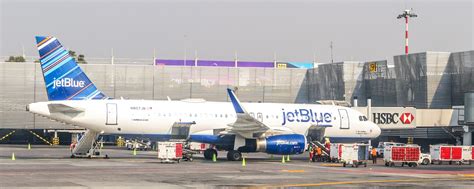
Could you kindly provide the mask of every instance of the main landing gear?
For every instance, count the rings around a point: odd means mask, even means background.
[[[241,152],[240,152],[236,150],[229,150],[227,154],[227,160],[232,161],[238,161],[242,160],[242,156]],[[206,149],[204,152],[204,158],[207,160],[212,160],[214,155],[215,155],[216,159],[218,154],[216,149]]]
[[[229,151],[228,151],[227,155],[227,159],[230,161],[238,161],[242,159],[242,155],[241,152],[240,152],[236,150],[231,150]]]
[[[206,149],[204,152],[204,158],[207,160],[212,160],[212,159],[215,154],[216,159],[218,154],[217,151],[218,150],[212,149]]]

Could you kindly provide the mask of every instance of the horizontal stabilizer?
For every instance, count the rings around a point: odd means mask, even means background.
[[[84,112],[84,109],[78,108],[73,107],[62,104],[48,104],[48,108],[50,113],[60,113],[67,114],[76,113],[80,113]]]

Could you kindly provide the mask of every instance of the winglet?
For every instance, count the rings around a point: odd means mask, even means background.
[[[240,103],[240,102],[236,96],[233,90],[228,88],[227,91],[230,99],[233,105],[236,112],[237,113],[245,113],[244,109],[243,108]]]

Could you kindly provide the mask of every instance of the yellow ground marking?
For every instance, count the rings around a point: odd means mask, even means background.
[[[340,164],[322,164],[319,166],[332,167],[341,167],[344,165]]]
[[[302,170],[282,170],[282,172],[295,173],[302,173],[306,171]]]
[[[467,177],[474,177],[474,174],[460,174],[460,176]]]
[[[279,185],[265,186],[262,187],[309,187],[320,186],[341,185],[359,184],[378,183],[396,183],[394,182],[401,183],[407,183],[422,182],[443,181],[454,181],[469,180],[474,181],[474,178],[469,178],[463,177],[465,178],[449,178],[445,179],[435,178],[429,179],[425,178],[421,179],[407,179],[387,180],[377,180],[357,181],[347,181],[327,182],[299,184]],[[261,187],[263,186],[258,186]]]

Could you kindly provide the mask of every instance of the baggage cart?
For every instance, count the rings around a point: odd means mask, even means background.
[[[432,158],[432,163],[433,165],[436,161],[438,164],[442,164],[443,162],[447,162],[450,164],[455,163],[462,164],[463,160],[463,146],[440,145],[430,145],[430,154]]]
[[[413,145],[410,145],[406,146],[386,146],[384,150],[384,158],[385,166],[391,166],[389,167],[395,166],[396,163],[401,163],[401,166],[407,165],[410,167],[415,167],[419,165],[420,156],[421,154],[420,147],[418,146]]]
[[[339,163],[341,159],[341,155],[342,151],[341,146],[344,144],[338,143],[333,143],[332,145],[331,143],[330,150],[329,159],[332,163],[333,162]]]
[[[340,155],[340,159],[339,161],[343,163],[343,167],[347,167],[345,166],[350,165],[353,167],[359,167],[359,165],[364,165],[364,167],[366,167],[369,156],[369,146],[370,145],[366,144],[352,143],[354,144],[340,144],[339,149],[337,150],[339,157]]]
[[[179,163],[183,156],[183,143],[179,142],[157,142],[157,145],[158,159],[160,159],[162,163],[172,163],[176,162]]]

